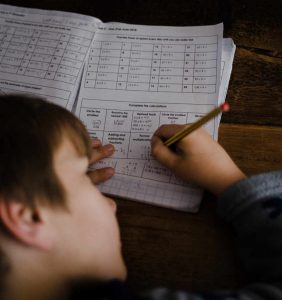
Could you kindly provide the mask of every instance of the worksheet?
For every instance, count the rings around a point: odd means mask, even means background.
[[[85,60],[89,50],[96,29],[101,21],[95,18],[78,14],[22,8],[5,5],[0,5],[0,89],[1,93],[19,93],[31,95],[39,95],[70,110],[72,109],[77,93]]]
[[[220,83],[222,42],[222,25],[194,27],[165,27],[132,25],[116,23],[100,24],[95,34],[84,71],[76,111],[77,116],[82,120],[92,136],[101,139],[104,144],[110,143],[114,145],[116,150],[112,157],[98,163],[95,167],[113,166],[117,174],[110,180],[100,185],[100,189],[105,193],[186,211],[194,212],[198,210],[203,191],[197,187],[183,182],[152,158],[150,152],[150,140],[153,133],[161,124],[183,124],[192,123],[220,103],[218,99]],[[217,137],[218,124],[216,118],[205,126],[213,137]]]
[[[236,47],[232,39],[230,38],[224,38],[222,42],[222,51],[221,68],[220,87],[219,91],[218,104],[223,104],[226,100],[228,103],[228,99],[226,99],[226,96],[228,89],[229,82],[232,70],[233,63]],[[221,113],[218,118],[218,127],[220,122],[221,117]],[[217,136],[216,139],[217,141]]]
[[[150,140],[153,133],[161,124],[185,124],[194,122],[205,114],[224,101],[232,68],[235,47],[231,39],[222,40],[223,30],[222,24],[212,26],[180,27],[151,26],[116,23],[105,23],[94,17],[72,13],[15,7],[0,4],[0,94],[16,93],[41,96],[74,112],[81,119],[92,137],[98,137],[105,144],[110,143],[114,145],[116,150],[113,156],[98,163],[95,167],[113,166],[117,173],[112,179],[100,185],[101,191],[108,194],[185,211],[196,212],[199,208],[203,191],[194,185],[185,183],[178,179],[151,157]],[[220,116],[204,126],[215,140],[218,135]]]

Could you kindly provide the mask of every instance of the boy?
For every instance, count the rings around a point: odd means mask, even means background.
[[[109,178],[114,174],[114,169],[108,168],[89,173],[88,165],[112,154],[114,150],[112,145],[103,146],[96,140],[91,144],[84,127],[71,113],[62,108],[39,99],[19,96],[2,96],[0,100],[0,209],[1,275],[1,299],[131,299],[122,283],[126,277],[126,268],[122,257],[118,225],[115,214],[116,208],[114,202],[100,193],[94,184]],[[227,299],[261,299],[265,297],[272,299],[282,299],[281,284],[282,273],[281,216],[281,180],[282,176],[279,172],[235,183],[245,178],[243,174],[226,153],[203,129],[195,132],[178,143],[178,152],[172,152],[163,145],[162,140],[169,137],[179,130],[181,126],[161,126],[152,139],[152,153],[158,160],[176,173],[181,178],[195,182],[219,196],[219,212],[231,219],[238,233],[244,263],[253,280],[258,280],[266,283],[252,286],[236,293],[226,292]],[[150,292],[141,299],[188,299],[191,295],[161,289]],[[193,295],[197,297],[215,297],[212,299],[223,299],[223,294],[211,294],[207,296]],[[255,183],[264,183],[263,190],[258,191]],[[265,242],[263,251],[259,248]],[[272,182],[267,182],[266,178],[271,178]]]
[[[62,108],[35,98],[26,98],[19,96],[7,96],[0,99],[0,133],[0,194],[1,246],[2,256],[1,273],[3,295],[0,299],[63,299],[66,281],[78,277],[88,277],[100,280],[108,280],[112,278],[125,279],[126,271],[121,254],[119,232],[115,214],[116,207],[113,201],[103,196],[93,184],[88,174],[89,163],[113,153],[113,146],[102,147],[98,144],[92,150],[88,136],[82,124],[73,115]],[[112,169],[104,169],[92,179],[96,182],[113,174]]]

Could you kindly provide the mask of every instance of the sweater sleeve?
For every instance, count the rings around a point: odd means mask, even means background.
[[[279,171],[257,175],[238,182],[228,188],[218,200],[218,214],[228,223],[232,224],[236,233],[237,247],[238,253],[241,259],[242,267],[248,278],[248,282],[247,286],[241,289],[233,291],[219,291],[206,294],[192,294],[182,291],[172,291],[166,288],[151,290],[144,299],[157,300],[189,300],[193,299],[202,300],[210,299],[231,300],[261,300],[265,299],[274,300],[282,300],[282,172]]]
[[[236,239],[237,241],[238,253],[241,259],[242,267],[251,282],[277,283],[282,281],[282,171],[257,175],[241,181],[230,187],[226,190],[218,201],[218,213],[225,221],[232,224],[237,234]]]

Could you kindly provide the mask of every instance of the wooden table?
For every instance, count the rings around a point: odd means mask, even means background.
[[[0,1],[12,5],[71,11],[95,16],[104,21],[116,21],[139,24],[149,24],[178,26],[213,24],[223,20],[225,25],[225,37],[232,37],[237,47],[232,75],[227,96],[232,108],[231,112],[223,116],[219,134],[219,141],[227,150],[238,165],[249,175],[271,170],[282,168],[282,91],[281,87],[282,79],[282,43],[281,16],[282,6],[280,0],[265,1],[257,0],[246,1],[240,0],[199,0],[195,1],[181,0],[122,0],[118,1],[72,0],[59,1],[55,0],[27,1]],[[199,213],[195,215],[155,207],[117,198],[119,208],[118,215],[122,234],[123,250],[129,272],[128,284],[134,291],[155,286],[164,285],[169,287],[203,291],[221,288],[233,288],[244,284],[244,276],[241,272],[234,248],[233,232],[215,214],[215,198],[206,194]]]

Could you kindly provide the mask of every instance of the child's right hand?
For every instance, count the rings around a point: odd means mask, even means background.
[[[212,138],[203,128],[198,129],[187,136],[177,143],[175,152],[163,144],[163,142],[184,128],[186,125],[163,125],[155,132],[151,140],[152,154],[158,161],[174,172],[176,176],[186,181],[192,182],[208,190],[218,196],[229,186],[241,179],[245,178],[245,176],[232,160],[223,148],[216,142]]]

